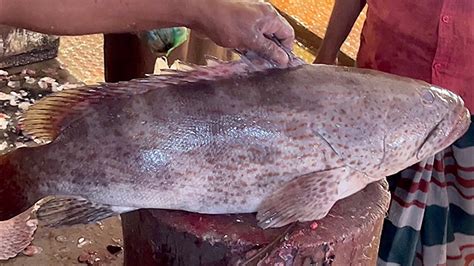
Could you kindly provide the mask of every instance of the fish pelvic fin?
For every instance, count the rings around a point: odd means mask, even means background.
[[[239,60],[225,62],[209,56],[205,58],[208,65],[204,66],[195,65],[187,63],[178,63],[177,69],[163,69],[157,74],[148,75],[144,78],[135,79],[128,81],[113,83],[103,83],[96,85],[89,85],[81,87],[67,89],[47,96],[38,101],[27,110],[21,117],[19,121],[19,125],[24,135],[32,139],[38,145],[43,145],[52,142],[64,128],[80,117],[91,105],[103,103],[105,101],[111,101],[117,98],[127,98],[139,94],[143,94],[152,90],[174,87],[192,83],[212,81],[247,75],[257,72],[265,71],[274,67],[267,64],[259,64],[253,63],[244,56]]]
[[[44,200],[40,205],[36,214],[36,216],[40,224],[47,227],[52,227],[67,226],[79,224],[87,224],[99,221],[119,214],[119,212],[116,212],[112,206],[99,204],[94,203],[82,197],[64,196],[51,196]]]
[[[294,222],[304,222],[318,220],[324,218],[338,199],[338,190],[339,180],[348,177],[349,171],[344,167],[337,168],[311,173],[296,177],[264,200],[258,209],[257,218],[259,226],[265,229],[275,227],[281,227]]]
[[[40,206],[36,203],[35,205],[22,213],[8,220],[4,221],[0,221],[0,260],[7,260],[15,257],[26,248],[30,245],[34,238],[33,237],[38,225],[38,221],[35,217],[35,213]]]

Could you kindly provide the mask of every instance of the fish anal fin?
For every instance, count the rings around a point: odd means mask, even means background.
[[[341,167],[323,171],[315,172],[300,176],[298,176],[264,200],[258,210],[257,219],[260,227],[264,228],[279,227],[295,222],[305,222],[314,220],[318,220],[325,217],[334,204],[338,199],[338,186],[341,180],[349,175],[346,167]]]
[[[31,138],[38,144],[42,145],[53,141],[64,128],[77,118],[75,114],[80,113],[91,105],[118,98],[145,93],[151,90],[167,88],[192,83],[225,79],[269,70],[275,67],[268,61],[253,53],[249,53],[241,56],[241,60],[231,61],[224,61],[208,56],[206,59],[208,66],[201,66],[183,62],[177,62],[176,67],[179,69],[162,69],[158,75],[147,75],[147,77],[114,83],[106,83],[67,89],[53,94],[39,100],[27,110],[20,120],[20,127],[25,135]],[[296,67],[306,63],[289,52],[291,58],[289,67]]]
[[[67,226],[79,224],[88,224],[102,220],[118,214],[112,206],[99,204],[94,203],[82,197],[62,196],[54,196],[40,204],[36,216],[40,224],[47,227]]]
[[[32,207],[24,212],[8,220],[4,221],[0,221],[0,260],[7,260],[16,256],[20,253],[27,247],[30,245],[34,238],[33,236],[37,228],[38,222],[33,216],[33,212]]]

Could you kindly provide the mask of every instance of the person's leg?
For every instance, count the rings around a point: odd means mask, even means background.
[[[106,82],[111,82],[126,81],[131,79],[144,77],[144,75],[153,73],[157,56],[152,53],[146,42],[134,34],[124,33],[126,34],[104,34],[104,57],[105,79]]]

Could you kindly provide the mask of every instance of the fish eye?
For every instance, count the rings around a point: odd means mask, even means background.
[[[421,99],[423,104],[427,104],[428,105],[433,104],[435,100],[435,96],[431,90],[427,89],[423,89],[421,92]]]

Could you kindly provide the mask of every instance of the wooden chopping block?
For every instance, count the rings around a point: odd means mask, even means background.
[[[324,219],[314,222],[300,223],[276,229],[263,230],[256,226],[255,214],[231,215],[205,215],[176,211],[154,210],[141,210],[122,215],[125,249],[125,265],[258,265],[308,265],[375,265],[378,251],[380,233],[385,215],[389,205],[389,197],[386,180],[368,185],[364,190],[338,202]]]

